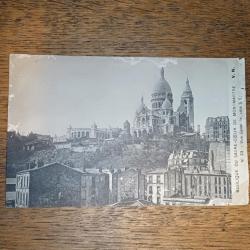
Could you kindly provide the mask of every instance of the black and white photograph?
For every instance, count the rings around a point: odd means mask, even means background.
[[[170,205],[239,205],[248,203],[248,176],[245,99],[244,60],[235,58],[167,58],[145,57],[48,56],[13,54],[10,58],[10,75],[7,144],[6,179],[6,206],[14,208],[43,207],[136,207]]]

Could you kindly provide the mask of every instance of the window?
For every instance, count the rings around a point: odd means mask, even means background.
[[[215,177],[215,184],[217,184],[217,177]]]
[[[16,195],[16,203],[19,204],[19,192],[17,190]]]
[[[24,176],[19,177],[21,178],[21,188],[23,188],[24,184]]]
[[[95,187],[95,178],[96,177],[92,176],[92,187]]]
[[[204,194],[207,195],[207,183],[205,183],[204,188]]]
[[[161,202],[160,197],[157,197],[157,204],[160,204]]]
[[[150,183],[154,182],[152,180],[152,176],[149,176],[149,183]]]
[[[152,194],[153,193],[152,186],[149,186],[149,194]]]
[[[25,188],[26,180],[26,176],[24,175],[22,179],[22,188]]]
[[[227,194],[226,186],[224,186],[224,198],[226,198]]]
[[[81,196],[82,200],[86,200],[86,190],[82,190]]]
[[[161,183],[161,179],[159,175],[157,175],[157,183]]]
[[[82,187],[86,187],[86,176],[82,176]]]
[[[157,186],[157,195],[160,195],[161,194],[161,190],[160,186]]]
[[[16,180],[16,187],[19,187],[19,177],[17,175]]]
[[[148,201],[152,202],[152,196],[148,196]]]
[[[28,176],[26,176],[25,179],[25,187],[28,188]]]
[[[203,187],[199,186],[199,194],[201,197],[202,193],[202,188]]]

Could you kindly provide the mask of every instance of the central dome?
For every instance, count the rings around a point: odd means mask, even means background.
[[[164,76],[164,69],[162,66],[161,71],[161,77],[159,81],[158,81],[154,87],[153,92],[153,94],[159,94],[166,93],[167,96],[168,93],[172,93],[172,92],[171,88],[169,84],[166,80]]]

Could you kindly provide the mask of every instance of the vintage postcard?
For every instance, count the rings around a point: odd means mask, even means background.
[[[114,207],[166,205],[239,205],[248,204],[248,172],[245,86],[245,60],[237,58],[173,58],[127,57],[59,56],[12,54],[10,58],[10,71],[6,173],[6,206],[19,208],[34,207],[60,207],[65,206],[86,207],[107,206]]]

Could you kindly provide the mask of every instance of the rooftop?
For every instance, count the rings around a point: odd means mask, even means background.
[[[81,169],[69,167],[69,166],[56,162],[48,164],[47,164],[43,166],[38,168],[34,168],[20,171],[16,174],[30,172],[32,172],[43,169],[51,167],[58,166],[63,167],[68,169],[79,173],[80,174],[100,174],[102,173],[98,170],[100,169],[86,169],[86,171],[82,171]]]

